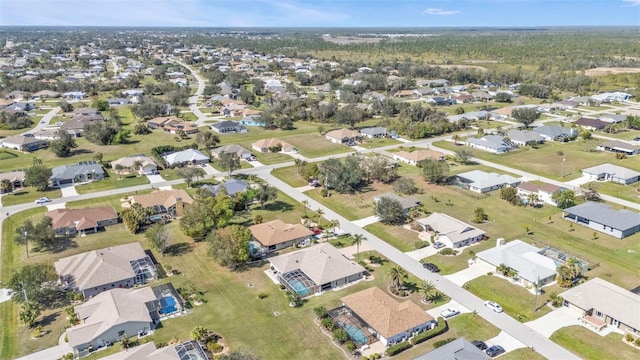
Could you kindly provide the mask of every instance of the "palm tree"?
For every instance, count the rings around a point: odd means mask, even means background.
[[[319,207],[316,211],[316,222],[319,226],[320,222],[320,218],[324,215],[324,211],[320,208]]]
[[[502,263],[496,268],[496,271],[506,276],[507,273],[509,269],[509,267],[505,265],[507,264]]]
[[[391,283],[394,287],[396,291],[397,292],[398,292],[401,285],[402,285],[404,278],[405,280],[408,276],[408,275],[405,269],[397,265],[392,267],[389,270],[388,276]]]
[[[359,262],[359,247],[363,240],[366,240],[366,236],[365,238],[362,234],[355,234],[351,236],[353,243],[354,244],[355,244],[357,248],[357,259]]]
[[[456,134],[452,136],[452,140],[453,140],[455,145],[458,145],[458,141],[460,140],[460,136]]]
[[[433,303],[437,303],[435,304],[442,302],[446,299],[446,295],[443,293],[439,291],[435,291],[429,298],[428,300]]]
[[[306,211],[307,207],[308,209],[309,203],[307,200],[303,200],[302,202],[301,200],[301,204],[303,211],[303,216],[305,217],[307,216]]]
[[[537,194],[532,193],[527,196],[528,205],[532,207],[533,207],[538,203],[539,199],[539,198],[538,194]]]
[[[327,225],[327,227],[329,227],[333,228],[333,232],[335,236],[336,230],[340,225],[340,224],[339,220],[335,219],[332,219]]]
[[[118,175],[118,180],[121,180],[122,178],[121,174],[125,167],[120,164],[116,164],[114,168],[116,172]]]
[[[419,293],[423,298],[426,302],[434,292],[436,289],[436,287],[434,283],[430,281],[424,280],[423,280],[419,289]]]
[[[515,270],[511,268],[508,268],[508,270],[506,274],[506,276],[515,280],[518,278],[518,272]]]
[[[134,169],[135,171],[139,171],[142,167],[143,163],[141,160],[137,160],[133,162]]]

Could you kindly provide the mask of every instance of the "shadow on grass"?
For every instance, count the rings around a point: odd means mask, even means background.
[[[278,201],[272,202],[274,203],[265,204],[264,209],[261,209],[259,205],[257,209],[269,211],[278,211],[285,212],[293,210],[294,206],[290,204],[282,201],[276,200]]]
[[[43,317],[38,323],[39,325],[43,326],[47,326],[54,322],[58,317],[60,314],[60,312],[56,312],[54,313],[53,313]]]
[[[181,242],[179,243],[173,244],[169,246],[165,249],[165,254],[171,256],[178,256],[186,254],[192,252],[193,250],[190,244],[185,242]]]

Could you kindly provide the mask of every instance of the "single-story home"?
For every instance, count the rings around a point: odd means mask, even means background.
[[[538,127],[534,128],[533,131],[543,136],[545,140],[550,141],[556,141],[565,142],[574,139],[578,134],[577,130],[572,128],[567,128],[557,125],[545,125]]]
[[[562,210],[564,219],[620,239],[631,235],[640,232],[640,214],[626,209],[617,210],[611,209],[608,205],[595,202],[588,202]]]
[[[557,207],[557,204],[552,198],[554,194],[558,192],[568,190],[560,186],[546,183],[535,184],[530,182],[521,182],[517,187],[517,193],[523,201],[529,201],[528,196],[532,194],[536,194],[538,198],[538,203],[546,203]]]
[[[512,143],[519,146],[524,146],[532,144],[539,144],[544,143],[545,139],[543,136],[535,132],[511,129],[507,132],[507,136]]]
[[[457,339],[420,356],[413,360],[490,360],[489,356],[463,337]]]
[[[237,155],[241,159],[248,159],[254,155],[247,149],[240,145],[234,144],[223,146],[210,150],[214,158],[218,159],[220,158],[220,154],[225,153],[232,153]]]
[[[184,311],[184,306],[179,295],[171,283],[151,287],[144,287],[136,289],[129,289],[115,288],[104,292],[73,308],[81,323],[66,329],[66,335],[69,344],[77,356],[83,356],[99,348],[118,342],[124,335],[131,336],[145,336],[155,329],[161,319]]]
[[[178,166],[180,167],[188,165],[199,164],[204,164],[209,163],[210,157],[200,151],[196,149],[189,148],[184,150],[172,153],[166,154],[162,156],[168,166]]]
[[[354,141],[360,137],[360,133],[358,131],[347,129],[338,129],[327,132],[325,135],[325,138],[330,141],[337,144],[342,144],[350,141]]]
[[[232,121],[222,121],[211,125],[211,129],[221,134],[238,133],[247,133],[247,128],[239,123]]]
[[[159,190],[146,194],[134,195],[130,197],[130,204],[138,203],[144,208],[151,207],[154,211],[154,215],[163,214],[168,214],[174,217],[177,217],[182,215],[186,207],[192,204],[194,200],[184,190],[178,189],[174,189],[172,190]]]
[[[604,121],[598,119],[590,118],[586,118],[582,117],[574,122],[577,126],[578,125],[583,128],[589,130],[603,130],[606,126],[610,125],[610,124]]]
[[[44,98],[59,98],[61,95],[61,93],[55,91],[47,90],[41,90],[41,91],[34,93],[31,97],[32,100],[36,100]]]
[[[127,288],[146,283],[151,280],[157,279],[157,270],[151,258],[147,255],[138,242],[134,242],[86,252],[63,258],[55,262],[54,266],[59,277],[59,282],[63,288],[82,292],[86,300],[102,292],[116,288]]]
[[[24,187],[24,183],[25,173],[23,170],[15,170],[8,172],[4,173],[0,172],[0,181],[4,180],[8,180],[11,184],[11,188],[9,192],[16,190],[16,189]],[[0,193],[4,192],[0,188]]]
[[[383,345],[388,346],[401,342],[410,338],[415,334],[430,328],[436,323],[435,319],[410,300],[399,302],[384,291],[375,286],[370,288],[344,297],[340,299],[345,309],[353,314],[363,321],[370,330],[380,341]]]
[[[29,152],[39,150],[39,149],[48,147],[48,142],[45,140],[39,139],[33,136],[16,135],[0,139],[0,147],[7,148],[23,152]]]
[[[329,243],[324,244],[269,258],[271,271],[278,281],[292,292],[297,293],[303,297],[326,291],[343,286],[362,279],[365,273],[365,269],[353,260],[348,259],[338,250]]]
[[[59,187],[63,185],[101,180],[105,178],[106,174],[102,166],[94,161],[84,161],[71,165],[65,165],[52,168],[52,175],[50,179],[51,186],[55,187]]]
[[[433,232],[435,237],[434,240],[444,243],[447,247],[457,248],[475,243],[486,239],[486,233],[481,230],[443,213],[433,213],[425,218],[415,221],[423,227],[423,231]]]
[[[55,209],[48,212],[44,215],[52,219],[52,228],[56,235],[72,235],[77,233],[82,234],[86,234],[96,232],[103,230],[105,226],[113,225],[118,223],[119,217],[116,211],[110,206],[101,206],[99,207],[89,207],[78,209]]]
[[[630,100],[633,95],[632,95],[628,93],[617,91],[613,92],[607,92],[595,95],[592,95],[591,98],[601,102],[606,103],[620,101],[625,101]]]
[[[245,115],[240,121],[240,125],[245,126],[257,126],[262,127],[266,126],[266,122],[261,119],[261,115]]]
[[[403,197],[399,196],[391,192],[387,192],[389,193],[384,193],[373,197],[374,203],[378,202],[383,198],[389,198],[398,201],[402,206],[403,211],[406,216],[410,209],[420,206],[420,201],[414,197]]]
[[[196,124],[192,122],[187,122],[181,120],[175,116],[167,116],[163,117],[160,117],[149,120],[147,124],[150,129],[154,129],[159,128],[166,132],[173,134],[177,134],[181,131],[188,135],[193,134],[198,132],[198,128]]]
[[[157,348],[153,341],[142,344],[101,358],[103,360],[184,360],[208,360],[208,358],[199,342],[195,340],[190,340],[179,344],[175,344]]]
[[[157,173],[158,167],[155,161],[151,158],[141,154],[139,155],[134,155],[125,157],[115,160],[111,162],[111,168],[118,172],[118,169],[118,168],[122,167],[122,170],[119,171],[121,173],[131,173],[137,170],[139,174],[153,174]]]
[[[118,106],[130,104],[130,100],[126,98],[110,98],[106,101],[108,102],[110,106]]]
[[[555,261],[539,253],[540,249],[517,239],[504,244],[478,253],[475,255],[483,262],[494,268],[499,268],[501,263],[514,270],[518,273],[518,278],[523,280],[525,286],[535,286],[536,282],[541,286],[551,283],[555,280],[557,267]]]
[[[62,94],[63,98],[68,99],[80,100],[86,98],[87,94],[87,93],[80,91],[73,91],[69,92],[66,92]]]
[[[628,156],[632,156],[640,154],[640,146],[636,146],[623,141],[615,140],[611,140],[613,141],[608,141],[597,146],[597,150],[624,154]]]
[[[522,181],[509,175],[493,173],[489,173],[479,170],[473,170],[471,171],[459,174],[453,176],[453,181],[455,185],[479,193],[484,193],[496,190],[506,186],[516,187]]]
[[[369,138],[376,138],[385,137],[388,135],[388,131],[385,127],[381,127],[377,126],[379,127],[372,127],[364,128],[360,129],[360,134]]]
[[[252,148],[257,151],[263,153],[272,152],[271,149],[281,149],[274,152],[280,152],[287,153],[292,152],[295,150],[294,146],[288,143],[278,139],[274,138],[268,138],[266,139],[262,139],[257,141],[252,144]]]
[[[606,181],[624,184],[629,184],[640,181],[640,172],[635,171],[627,168],[608,163],[603,164],[588,168],[582,170],[582,175],[592,181]]]
[[[400,161],[416,166],[422,161],[429,159],[439,161],[444,161],[446,158],[445,154],[434,150],[428,149],[422,149],[409,152],[403,150],[393,153],[394,160]]]
[[[495,135],[487,135],[481,138],[477,138],[471,137],[466,139],[466,145],[470,147],[475,148],[492,153],[497,154],[505,153],[514,148],[513,144],[508,143],[503,137]]]
[[[268,222],[254,225],[249,228],[252,234],[252,238],[259,243],[261,248],[259,251],[263,253],[268,253],[282,249],[297,244],[305,244],[309,242],[313,232],[301,224],[287,224],[278,219]]]
[[[249,184],[243,181],[233,178],[232,178],[220,184],[213,185],[206,184],[200,187],[209,191],[214,194],[214,195],[218,193],[219,189],[224,188],[226,192],[226,194],[233,197],[236,193],[240,193],[246,191],[250,186]]]
[[[597,277],[587,281],[560,294],[563,300],[563,306],[578,314],[585,325],[600,331],[609,326],[638,337],[640,333],[640,295]]]
[[[604,121],[608,123],[620,123],[626,120],[627,119],[627,115],[623,114],[602,114],[598,116],[598,119]]]

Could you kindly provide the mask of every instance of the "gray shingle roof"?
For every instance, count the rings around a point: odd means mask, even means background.
[[[491,358],[481,350],[477,348],[471,343],[464,338],[459,338],[454,341],[433,350],[414,359],[415,360],[487,360]]]
[[[640,176],[640,172],[635,171],[627,168],[615,165],[608,163],[599,165],[581,170],[590,174],[594,174],[598,175],[603,174],[612,174],[615,178],[626,179],[632,178]]]
[[[604,204],[593,202],[586,202],[586,203],[574,206],[563,210],[564,212],[572,214],[622,231],[640,225],[640,214],[638,213],[623,209],[624,210],[615,210]]]
[[[85,175],[93,173],[105,174],[102,167],[94,161],[86,161],[84,162],[80,162],[76,164],[70,165],[65,165],[53,168],[52,173],[51,179],[73,179],[79,175]]]

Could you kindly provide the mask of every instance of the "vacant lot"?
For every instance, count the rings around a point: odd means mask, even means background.
[[[49,189],[45,191],[38,191],[32,187],[25,187],[4,195],[0,198],[3,206],[10,206],[18,204],[30,203],[41,197],[47,197],[51,199],[60,198],[62,195],[60,189]]]
[[[295,147],[300,153],[302,155],[308,158],[312,158],[342,153],[351,152],[354,150],[348,146],[335,144],[328,140],[322,135],[314,133],[299,136],[282,138],[282,139]]]
[[[622,335],[613,333],[603,337],[581,326],[571,326],[560,329],[553,334],[550,339],[583,358],[591,360],[612,359],[637,359],[640,355],[640,351],[633,348],[621,342]]]
[[[609,182],[592,182],[587,184],[583,185],[583,187],[589,186],[591,184],[600,193],[612,196],[629,201],[634,202],[640,202],[640,181],[633,184],[627,185]]]
[[[584,71],[585,75],[594,77],[597,76],[613,75],[627,73],[640,73],[640,68],[629,68],[607,67],[598,67],[590,69]]]

